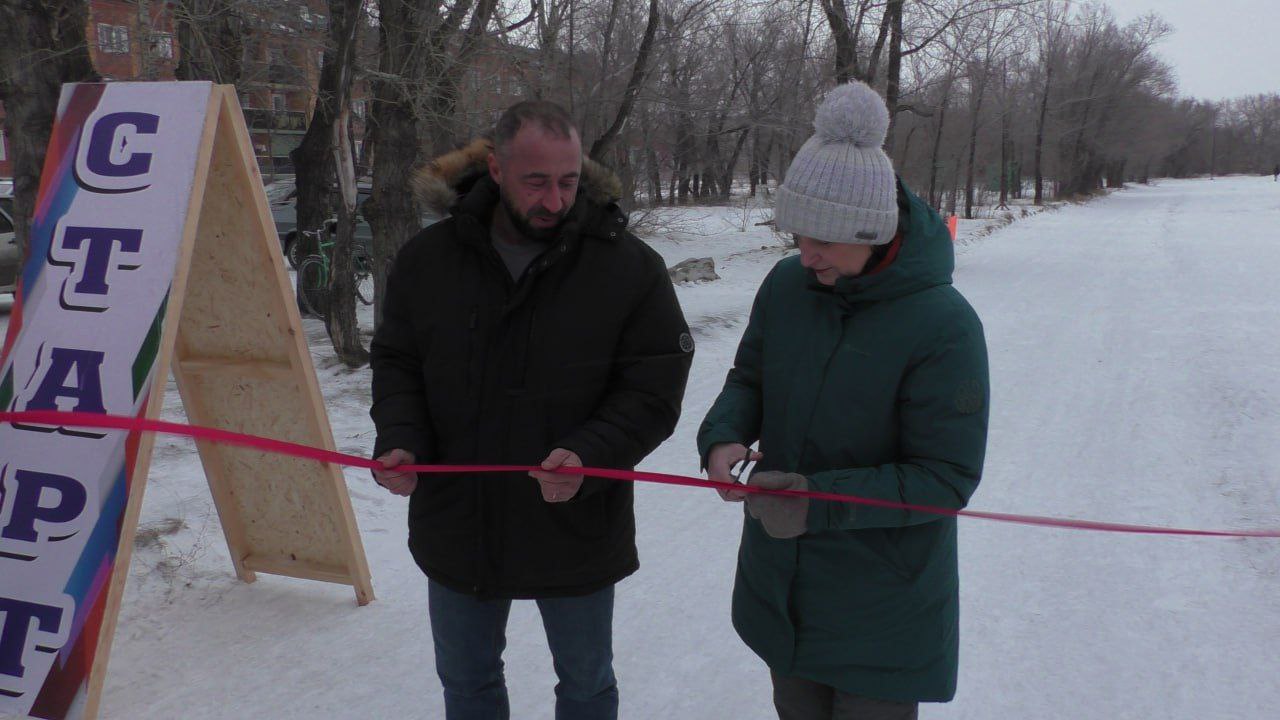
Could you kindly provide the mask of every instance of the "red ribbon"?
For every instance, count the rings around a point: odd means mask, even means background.
[[[950,517],[964,517],[1035,526],[1122,533],[1245,538],[1280,538],[1280,529],[1248,530],[1212,530],[1140,525],[946,508],[813,491],[775,490],[671,474],[584,467],[579,470],[584,475],[615,480],[706,488],[819,500],[917,512]],[[45,411],[0,412],[0,422],[54,426],[106,429],[180,436],[350,467],[382,470],[382,464],[375,460],[305,445],[214,428],[144,418],[90,413]],[[527,472],[542,469],[536,466],[510,465],[400,465],[398,469],[430,474],[459,473]]]

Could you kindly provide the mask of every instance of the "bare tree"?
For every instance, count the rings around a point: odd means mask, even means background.
[[[974,217],[976,167],[977,163],[978,135],[982,125],[983,104],[999,57],[1005,52],[1007,44],[1016,32],[1016,25],[1007,18],[995,13],[982,18],[970,30],[975,33],[975,46],[966,63],[966,80],[969,91],[969,131],[966,149],[965,200],[964,217],[970,219]]]
[[[6,115],[5,127],[12,152],[15,235],[19,246],[25,249],[29,239],[30,225],[45,155],[63,83],[96,81],[100,78],[92,66],[86,42],[87,3],[82,0],[11,0],[0,5],[0,101],[4,104]]]
[[[658,0],[650,0],[648,18],[644,34],[633,67],[631,76],[623,93],[623,98],[612,124],[592,144],[589,155],[599,161],[612,144],[630,114],[647,72],[649,59],[660,20],[658,8]]]
[[[1062,62],[1061,55],[1063,39],[1066,28],[1064,15],[1067,7],[1065,2],[1061,5],[1055,0],[1046,0],[1041,26],[1036,35],[1039,62],[1043,78],[1039,101],[1039,111],[1036,126],[1034,153],[1034,204],[1042,205],[1044,192],[1043,151],[1046,125],[1055,69]]]
[[[378,70],[364,70],[373,79],[374,99],[372,118],[377,134],[372,171],[372,196],[363,210],[373,230],[372,270],[375,282],[375,307],[380,318],[387,269],[398,249],[421,229],[420,210],[411,190],[411,173],[424,154],[450,149],[454,140],[454,114],[459,88],[458,83],[494,16],[496,0],[457,0],[449,5],[431,0],[379,0],[378,12],[380,47]]]
[[[350,103],[357,41],[364,16],[362,0],[328,0],[329,45],[325,51],[312,116],[302,142],[291,154],[296,171],[298,236],[296,240],[304,254],[324,252],[316,244],[321,235],[329,231],[326,225],[331,194],[336,190],[337,222],[332,228],[333,244],[328,255],[328,277],[307,278],[299,268],[298,295],[317,290],[307,286],[309,282],[327,282],[320,300],[324,308],[326,327],[337,356],[351,368],[368,363],[368,354],[361,342],[355,311],[354,246],[356,183],[350,128]]]
[[[1116,135],[1117,120],[1127,112],[1126,101],[1150,92],[1161,94],[1170,92],[1173,86],[1168,68],[1153,52],[1154,46],[1172,30],[1155,15],[1144,16],[1121,28],[1106,7],[1090,6],[1084,10],[1078,20],[1079,25],[1067,50],[1064,94],[1057,115],[1064,128],[1059,142],[1060,192],[1067,195],[1087,194],[1101,188],[1109,167],[1119,164],[1123,173],[1125,138]]]
[[[951,101],[952,93],[956,78],[954,67],[948,66],[946,74],[941,83],[942,87],[935,114],[936,123],[929,165],[929,175],[927,197],[929,203],[936,208],[940,203],[937,184],[943,135],[945,127],[947,111]]]
[[[243,0],[176,0],[172,5],[180,53],[175,75],[179,80],[208,80],[222,84],[236,84],[240,79],[243,68],[244,38],[246,27],[241,7]]]

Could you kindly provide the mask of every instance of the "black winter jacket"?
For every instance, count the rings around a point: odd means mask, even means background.
[[[373,399],[371,414],[377,429],[375,456],[397,447],[412,451],[420,463],[537,465],[557,446],[576,452],[587,467],[632,468],[671,434],[676,424],[692,356],[692,341],[661,256],[625,230],[627,219],[615,204],[594,202],[584,186],[558,240],[515,283],[490,243],[488,225],[499,191],[487,174],[461,199],[449,218],[425,229],[402,248],[389,273],[383,318],[372,341]],[[525,474],[421,475],[409,502],[409,545],[416,562],[429,577],[457,591],[484,597],[529,598],[588,594],[619,581],[638,569],[632,484],[588,477],[572,501],[552,504],[543,501],[536,481]]]

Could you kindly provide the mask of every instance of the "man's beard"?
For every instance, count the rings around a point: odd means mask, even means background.
[[[530,217],[526,218],[509,200],[506,193],[500,190],[501,203],[511,224],[521,235],[530,240],[545,242],[553,240],[557,237],[564,223],[571,206],[565,208],[559,213],[550,213],[539,206],[533,210]],[[557,222],[553,225],[548,227],[537,227],[531,224],[530,219],[534,217],[542,217],[557,218]]]

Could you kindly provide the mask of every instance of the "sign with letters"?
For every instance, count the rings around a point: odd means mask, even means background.
[[[190,421],[330,447],[334,446],[256,167],[233,91],[207,82],[79,84],[64,87],[42,175],[27,255],[0,362],[0,409],[8,411],[65,411],[155,417],[170,369],[174,372]],[[0,423],[0,713],[49,718],[95,717],[150,457],[152,437],[124,431]],[[200,453],[239,578],[252,582],[255,570],[353,584],[361,605],[373,598],[367,568],[340,471],[314,463],[288,468],[248,451],[200,445]],[[283,501],[276,483],[282,471],[298,486]],[[316,526],[280,534],[307,514],[316,516]]]

